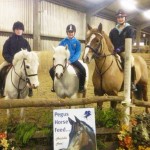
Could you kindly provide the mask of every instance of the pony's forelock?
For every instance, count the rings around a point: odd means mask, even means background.
[[[19,51],[19,52],[15,54],[13,61],[13,65],[17,65],[15,64],[19,61],[22,61],[24,59],[28,60],[29,62],[33,62],[32,61],[36,64],[38,64],[39,60],[38,55],[34,52],[32,51],[30,52],[26,50],[21,50],[23,51]]]
[[[65,55],[69,60],[70,54],[70,53],[67,47],[63,46],[57,46],[55,49],[55,55],[59,55],[62,56]],[[66,48],[67,48],[67,49],[66,50]]]

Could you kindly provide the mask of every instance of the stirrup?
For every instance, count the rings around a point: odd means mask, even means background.
[[[139,90],[137,89],[135,84],[133,83],[131,83],[131,90],[136,92],[137,91]]]
[[[85,92],[84,86],[83,86],[79,87],[79,88],[78,92],[81,93]]]
[[[54,87],[53,89],[52,87],[51,92],[55,92]]]
[[[28,96],[31,97],[33,96],[33,91],[34,90],[30,89],[29,90]]]

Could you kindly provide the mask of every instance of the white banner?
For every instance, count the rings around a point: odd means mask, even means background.
[[[78,109],[64,109],[54,110],[53,113],[53,124],[54,144],[54,150],[65,150],[70,149],[77,150],[81,149],[86,150],[96,150],[96,137],[95,118],[95,113],[94,108],[80,108]]]

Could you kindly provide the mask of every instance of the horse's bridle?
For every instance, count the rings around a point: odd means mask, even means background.
[[[28,74],[26,68],[27,68],[26,65],[25,60],[27,59],[23,59],[24,70],[25,72],[26,77],[26,81],[31,87],[31,83],[29,77],[33,76],[37,76],[39,74]]]
[[[17,86],[13,83],[12,74],[12,70],[11,73],[11,81],[13,85],[17,90],[18,91],[18,95],[17,97],[19,100],[20,96],[21,91],[23,91],[26,87],[28,85],[24,84],[26,85],[21,89],[19,88],[20,82],[21,80],[27,83],[31,86],[31,83],[29,77],[39,75],[37,74],[30,74],[30,75],[27,73],[25,60],[27,59],[24,58],[22,62],[21,68],[23,65],[24,67],[24,69],[26,78],[25,79],[17,73],[14,66],[12,66],[14,70],[15,73],[19,78],[18,86]]]
[[[111,54],[108,54],[107,55],[105,53],[104,54],[102,53],[102,48],[103,48],[102,46],[104,46],[102,45],[102,42],[100,42],[96,48],[94,48],[89,45],[86,45],[85,48],[90,48],[90,49],[94,53],[94,56],[93,57],[98,58],[98,57],[107,57],[107,56],[115,55],[111,53]],[[99,35],[103,38],[103,35],[99,33],[95,33]],[[100,49],[99,53],[98,51]],[[101,49],[100,48],[101,48]]]
[[[65,65],[59,64],[58,64],[54,66],[54,60],[53,58],[53,62],[54,72],[56,69],[56,67],[61,66],[63,69],[63,73],[64,73],[67,67],[67,59],[65,59]]]
[[[102,45],[102,43],[99,43],[99,44],[95,49],[89,45],[86,45],[85,48],[90,48],[94,54],[95,57],[99,57],[100,56],[100,52],[99,54],[98,51]],[[101,50],[100,49],[100,51],[101,51]]]
[[[105,63],[107,55],[108,56],[115,55],[111,53],[110,54],[106,54],[102,52],[102,48],[103,48],[102,42],[99,43],[99,44],[95,49],[90,46],[91,45],[87,45],[84,47],[87,47],[91,49],[91,50],[94,54],[93,58],[94,56],[96,58],[103,57],[104,59],[103,63],[100,69],[100,71],[98,71],[98,69],[97,70],[98,74],[102,77],[112,65],[113,63],[113,59],[110,65],[108,67],[103,73],[102,70],[103,66]],[[99,33],[95,33],[101,36],[103,39],[103,35]],[[98,68],[97,63],[95,63],[96,65],[97,69]],[[98,54],[98,52],[99,48],[100,50]]]

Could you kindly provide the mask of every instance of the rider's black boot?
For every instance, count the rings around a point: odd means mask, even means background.
[[[136,76],[135,67],[132,67],[131,70],[131,90],[133,91],[137,91],[137,90],[136,86],[134,82],[136,78]]]
[[[33,91],[30,87],[29,89],[29,93],[28,96],[31,97],[33,96]]]
[[[55,92],[54,86],[54,82],[53,80],[53,85],[51,89],[51,92]]]

